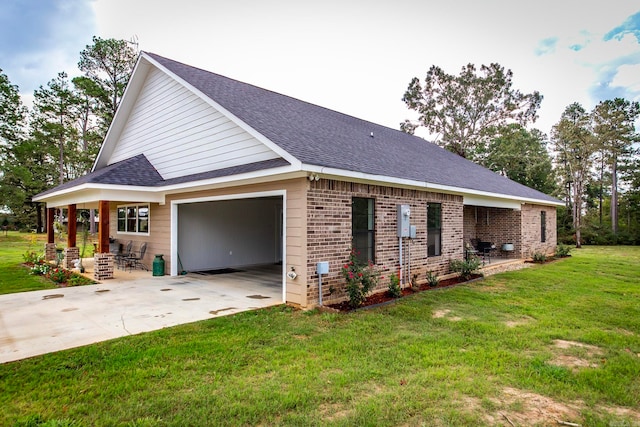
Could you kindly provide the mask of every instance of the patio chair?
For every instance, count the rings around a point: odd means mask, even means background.
[[[147,242],[142,243],[138,252],[136,253],[132,253],[126,258],[125,263],[129,266],[130,270],[140,268],[148,272],[148,267],[142,263],[142,261],[146,252],[147,246]]]
[[[117,267],[121,269],[126,269],[126,260],[131,254],[133,242],[130,240],[123,246],[122,244],[118,245],[118,251],[114,255],[114,260]]]
[[[495,244],[488,242],[482,241],[478,239],[471,239],[471,242],[474,248],[482,257],[483,265],[487,262],[491,263],[491,254],[496,248]]]

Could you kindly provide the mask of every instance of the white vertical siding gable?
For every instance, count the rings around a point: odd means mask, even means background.
[[[149,73],[118,140],[108,163],[112,164],[143,153],[159,172],[163,178],[167,179],[272,159],[279,157],[275,152],[234,123],[228,118],[165,73],[153,67]]]

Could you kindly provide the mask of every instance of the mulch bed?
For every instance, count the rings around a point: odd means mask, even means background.
[[[415,290],[413,288],[409,287],[402,290],[402,296],[397,298],[391,297],[387,291],[382,291],[368,296],[361,306],[355,308],[351,307],[348,300],[338,303],[325,305],[325,307],[340,312],[348,312],[365,308],[370,308],[396,300],[400,298],[420,292],[444,288],[453,286],[475,280],[484,276],[475,273],[469,280],[465,280],[460,277],[456,277],[440,281],[436,287],[432,287],[427,284],[421,285],[419,289]]]

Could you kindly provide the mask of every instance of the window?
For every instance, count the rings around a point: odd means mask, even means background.
[[[375,230],[374,199],[368,198],[354,198],[352,200],[352,246],[358,252],[358,257],[362,262],[366,263],[370,261],[375,263]]]
[[[427,256],[441,256],[441,203],[427,203],[427,241],[428,249]]]
[[[546,213],[545,211],[541,211],[541,242],[546,242]]]
[[[129,205],[127,206],[119,206],[117,209],[117,231],[120,233],[140,233],[149,234],[149,214],[150,212],[149,205]]]

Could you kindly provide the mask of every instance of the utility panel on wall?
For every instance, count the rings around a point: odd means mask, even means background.
[[[398,237],[410,237],[410,205],[397,205],[397,229]]]

